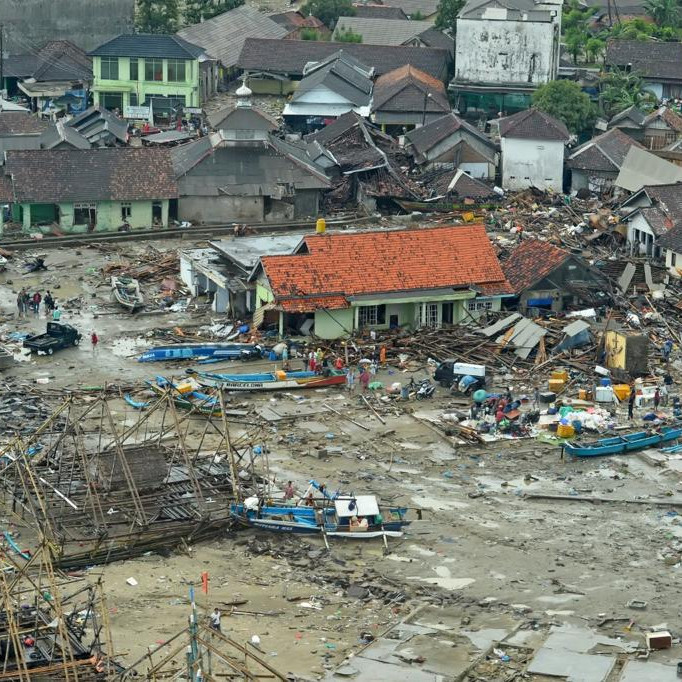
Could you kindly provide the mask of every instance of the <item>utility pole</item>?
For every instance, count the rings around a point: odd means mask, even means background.
[[[4,46],[3,42],[4,28],[4,24],[0,23],[0,98],[4,91]]]

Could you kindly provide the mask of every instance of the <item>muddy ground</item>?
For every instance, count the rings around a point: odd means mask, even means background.
[[[130,663],[154,648],[187,624],[189,586],[198,585],[202,571],[210,573],[210,592],[198,598],[199,611],[208,614],[216,604],[224,610],[223,630],[242,643],[258,635],[263,656],[277,669],[311,679],[319,678],[361,647],[361,633],[379,634],[423,603],[457,609],[458,623],[473,621],[483,630],[502,617],[524,630],[560,623],[604,624],[601,631],[613,636],[638,638],[646,627],[664,623],[673,634],[680,631],[679,585],[682,529],[674,504],[682,504],[682,482],[674,466],[654,466],[646,455],[562,461],[559,448],[535,439],[503,440],[485,446],[460,444],[443,433],[441,415],[464,407],[439,387],[433,400],[420,402],[373,402],[386,424],[382,424],[358,397],[336,387],[278,395],[233,395],[231,405],[249,411],[250,418],[262,421],[272,477],[281,485],[291,478],[300,492],[312,476],[334,489],[378,494],[384,501],[423,509],[423,519],[414,521],[402,539],[360,544],[332,541],[329,553],[321,541],[239,531],[216,541],[88,570],[87,576],[104,575],[114,642],[124,661]],[[15,294],[20,286],[54,291],[65,309],[63,319],[87,334],[94,328],[102,340],[96,355],[87,342],[53,356],[25,359],[3,374],[14,387],[23,382],[56,403],[55,390],[113,383],[138,384],[156,374],[180,375],[187,366],[139,364],[133,356],[149,345],[151,330],[202,324],[219,318],[206,312],[203,302],[192,303],[188,312],[156,312],[156,287],[147,287],[148,314],[124,315],[112,304],[99,268],[113,259],[140,254],[143,245],[123,245],[112,251],[85,248],[50,250],[47,272],[23,276],[17,260],[0,277],[1,334],[43,330],[45,318],[16,319]],[[377,378],[387,384],[427,375],[427,367],[413,371],[381,370]],[[272,362],[212,366],[238,372],[274,366]],[[131,408],[119,399],[114,408],[121,419],[131,419]],[[634,599],[649,603],[644,611],[632,611],[626,603]],[[672,661],[674,652],[655,652],[656,660]],[[563,500],[531,498],[530,494],[566,496]],[[502,672],[475,679],[508,680]],[[67,302],[80,296],[82,305]]]

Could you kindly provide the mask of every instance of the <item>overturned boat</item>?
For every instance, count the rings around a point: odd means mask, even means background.
[[[138,362],[150,362],[211,359],[215,360],[248,359],[253,359],[261,357],[263,350],[261,346],[256,344],[234,343],[190,343],[156,347],[146,351],[138,357]]]
[[[139,280],[126,276],[111,276],[111,282],[112,292],[115,299],[122,307],[131,312],[134,312],[144,306],[144,298],[140,289]]]

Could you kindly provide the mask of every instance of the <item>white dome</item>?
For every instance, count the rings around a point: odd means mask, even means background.
[[[247,87],[245,83],[243,83],[236,91],[236,95],[239,97],[249,97],[253,94],[251,89]]]

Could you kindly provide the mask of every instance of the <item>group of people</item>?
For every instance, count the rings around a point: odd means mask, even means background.
[[[22,288],[19,292],[16,300],[18,312],[18,317],[26,317],[29,311],[33,312],[35,316],[39,316],[41,302],[44,306],[46,318],[51,315],[58,309],[54,298],[48,289],[44,297],[38,290],[32,294],[25,288]],[[58,315],[55,319],[59,319]]]

